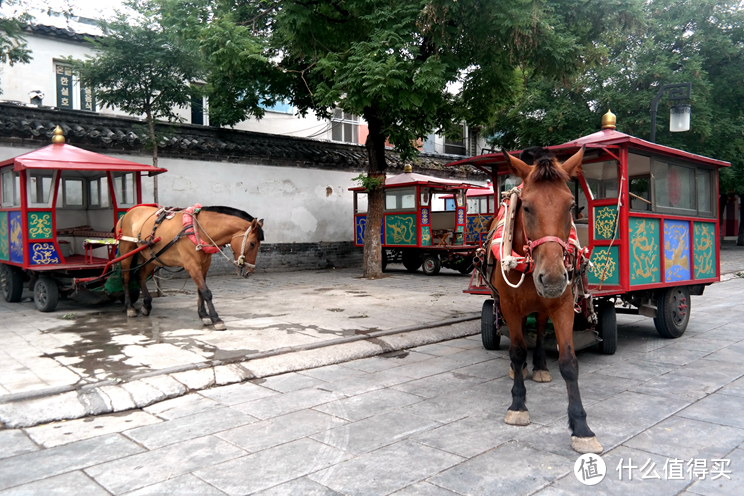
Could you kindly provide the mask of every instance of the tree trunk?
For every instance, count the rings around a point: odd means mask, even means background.
[[[739,204],[740,209],[739,214],[739,224],[737,238],[737,246],[744,246],[744,194],[739,194],[740,206]]]
[[[146,109],[146,119],[148,126],[153,156],[153,167],[158,167],[158,157],[157,153],[158,151],[157,140],[155,132],[154,120],[149,109]],[[153,178],[153,202],[158,205],[159,202],[158,181],[158,177],[156,174]]]
[[[382,252],[380,234],[383,220],[384,186],[368,192],[368,209],[366,219],[363,268],[363,277],[371,279],[382,278]],[[385,142],[386,138],[382,132],[382,122],[377,116],[376,108],[368,107],[364,109],[364,116],[367,121],[369,132],[365,143],[368,153],[369,164],[368,173],[369,178],[385,178],[386,161],[385,156]]]

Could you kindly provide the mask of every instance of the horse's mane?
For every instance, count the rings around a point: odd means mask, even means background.
[[[549,181],[550,182],[557,181],[566,182],[570,179],[568,175],[558,164],[555,155],[547,149],[535,147],[530,149],[533,159],[534,169],[530,175],[530,179],[535,182]]]
[[[222,206],[207,206],[201,208],[202,211],[211,212],[234,216],[250,222],[254,221],[254,217],[242,210],[237,209],[232,207]],[[264,234],[261,226],[258,226],[259,233],[258,234],[258,240],[263,242],[264,238]]]

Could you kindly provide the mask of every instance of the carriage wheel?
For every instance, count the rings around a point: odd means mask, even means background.
[[[434,254],[428,254],[423,257],[422,262],[422,269],[424,273],[429,276],[435,275],[439,273],[441,268],[441,262],[438,255]]]
[[[415,252],[411,251],[404,251],[402,256],[403,260],[403,264],[409,272],[416,272],[420,268],[422,264],[422,260],[419,254]]]
[[[383,249],[381,251],[381,261],[382,271],[384,272],[386,269],[388,261],[387,260],[387,256],[386,251],[387,250]]]
[[[488,350],[500,350],[500,345],[501,336],[497,331],[494,324],[494,313],[493,309],[494,301],[493,299],[489,299],[483,302],[481,317],[481,335],[484,348]]]
[[[616,310],[613,302],[609,300],[604,300],[598,306],[598,322],[595,329],[602,341],[597,344],[598,352],[610,355],[616,353],[617,343],[617,333]]]
[[[657,317],[654,318],[654,323],[658,333],[663,337],[668,338],[677,338],[683,335],[687,327],[689,321],[691,306],[691,302],[689,288],[685,286],[680,286],[666,289],[657,296]]]
[[[42,312],[51,312],[55,310],[59,299],[59,291],[57,283],[50,276],[40,276],[36,282],[34,289],[34,301],[38,310]]]
[[[13,266],[3,264],[0,268],[0,286],[2,289],[4,299],[8,302],[20,302],[22,298],[23,288],[23,277],[19,269]]]

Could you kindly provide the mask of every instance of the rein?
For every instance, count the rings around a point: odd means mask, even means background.
[[[207,232],[197,220],[196,216],[192,217],[194,223],[199,227],[212,244],[225,259],[236,267],[241,268],[244,266],[248,266],[250,268],[255,268],[256,266],[245,261],[244,253],[248,234],[252,231],[252,226],[250,226],[243,235],[243,240],[241,248],[241,253],[237,261],[232,259],[226,255],[220,246],[211,238]],[[241,236],[242,235],[234,235],[231,239]],[[198,249],[203,245],[198,245],[197,248]]]

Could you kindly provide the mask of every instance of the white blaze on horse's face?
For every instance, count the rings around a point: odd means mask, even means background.
[[[238,275],[244,278],[248,278],[252,274],[255,269],[256,260],[263,237],[263,219],[254,219],[247,231],[235,235],[231,241],[231,247],[235,257],[235,261]]]

